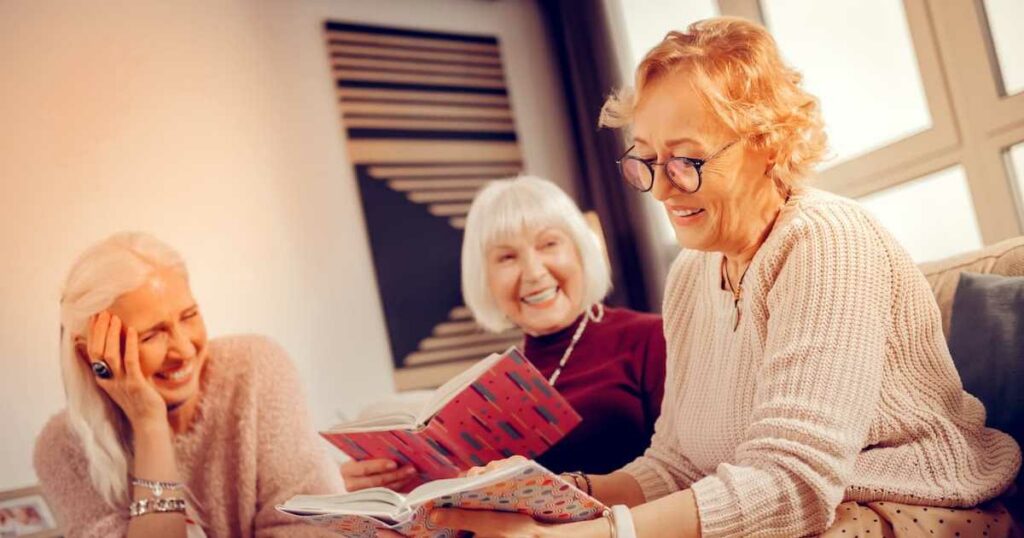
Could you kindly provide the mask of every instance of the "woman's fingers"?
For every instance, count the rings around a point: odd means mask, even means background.
[[[140,381],[146,381],[141,371],[138,348],[138,332],[130,326],[126,331],[124,359],[124,370],[127,374],[128,378]]]
[[[430,512],[429,519],[437,527],[468,531],[487,536],[523,536],[534,535],[533,531],[538,530],[543,526],[527,515],[515,513],[508,513],[480,510],[452,509],[435,509]]]
[[[354,490],[364,489],[372,487],[388,487],[390,490],[403,485],[417,473],[412,466],[405,466],[395,471],[387,472],[358,477],[346,478],[346,483],[350,490]]]
[[[123,370],[122,363],[120,338],[122,327],[122,323],[119,317],[115,316],[110,316],[105,338],[104,350],[101,358],[106,362],[115,377],[119,377]]]
[[[392,471],[398,468],[397,463],[391,460],[385,459],[371,459],[373,460],[355,461],[351,461],[344,463],[341,467],[343,476],[350,477],[360,477],[378,474],[384,472]]]
[[[90,360],[98,360],[103,357],[105,341],[105,336],[108,328],[110,316],[108,312],[104,311],[96,315],[91,320],[91,325],[87,340],[87,350]]]
[[[467,476],[472,477],[493,471],[522,462],[528,461],[524,456],[516,455],[505,459],[492,461],[484,467],[473,467],[468,471]]]

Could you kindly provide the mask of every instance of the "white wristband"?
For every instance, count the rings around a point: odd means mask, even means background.
[[[615,505],[611,507],[613,521],[615,528],[615,534],[616,538],[637,538],[634,523],[630,509],[624,505]]]

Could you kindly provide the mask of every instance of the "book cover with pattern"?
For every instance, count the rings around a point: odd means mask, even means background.
[[[451,398],[423,424],[375,431],[335,431],[321,432],[326,439],[356,460],[383,458],[414,466],[419,474],[409,487],[433,480],[453,477],[472,467],[485,465],[491,461],[520,455],[533,460],[550,448],[581,422],[581,417],[514,346],[499,357],[493,364]]]
[[[599,517],[607,507],[535,462],[529,461],[515,464],[486,475],[453,481],[449,484],[429,484],[423,488],[434,487],[442,493],[435,496],[415,490],[406,497],[395,494],[395,512],[401,515],[394,521],[352,513],[326,513],[329,509],[315,509],[300,496],[291,508],[290,502],[277,508],[310,523],[328,528],[349,538],[375,538],[378,529],[389,529],[411,538],[456,538],[458,530],[434,526],[428,519],[430,511],[436,508],[458,508],[523,513],[545,523],[564,523],[589,520]],[[362,492],[338,496],[310,496],[305,498],[327,499],[323,506],[333,506],[339,511],[345,511],[345,503],[337,501],[347,498],[358,499]],[[465,488],[459,488],[458,482],[466,482]]]

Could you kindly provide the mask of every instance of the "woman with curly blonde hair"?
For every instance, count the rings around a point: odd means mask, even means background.
[[[1020,449],[1009,435],[986,427],[983,404],[964,391],[943,337],[938,308],[924,276],[890,234],[855,202],[804,185],[827,148],[817,100],[800,87],[800,74],[785,65],[766,29],[738,18],[715,18],[693,24],[684,32],[672,32],[647,55],[637,70],[634,91],[622,91],[609,98],[602,113],[602,126],[627,127],[634,143],[619,160],[624,181],[662,202],[682,249],[669,273],[663,307],[668,359],[663,407],[649,450],[617,473],[581,477],[585,487],[613,509],[605,520],[547,527],[520,515],[444,510],[432,514],[439,524],[494,536],[625,537],[756,536],[1007,536],[1011,519],[994,500],[1011,484],[1021,464]]]

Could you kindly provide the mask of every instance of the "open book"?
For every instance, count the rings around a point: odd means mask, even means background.
[[[326,439],[356,460],[384,458],[415,466],[419,474],[411,485],[457,476],[461,471],[515,455],[535,459],[562,438],[581,421],[581,417],[514,346],[501,355],[493,354],[439,387],[425,406],[417,412],[395,412],[341,424],[321,433]]]
[[[433,508],[461,508],[523,513],[545,522],[570,522],[587,520],[599,517],[605,508],[602,504],[563,480],[534,461],[522,461],[473,477],[446,479],[422,485],[405,495],[383,488],[373,488],[347,494],[333,495],[299,495],[278,506],[278,510],[299,517],[308,522],[327,527],[350,538],[374,538],[378,529],[389,529],[412,538],[448,538],[456,535],[455,530],[434,526],[427,517]]]

